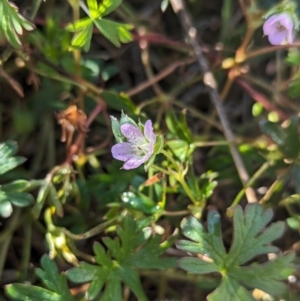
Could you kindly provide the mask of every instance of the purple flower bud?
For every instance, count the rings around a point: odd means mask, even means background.
[[[147,120],[144,127],[144,135],[139,128],[133,125],[128,123],[121,125],[120,129],[122,134],[129,142],[122,142],[115,145],[111,148],[112,155],[115,159],[126,162],[123,167],[126,170],[133,169],[138,167],[145,162],[150,158],[154,151],[154,147],[156,139],[156,136],[153,130],[152,124],[151,120]]]
[[[279,14],[273,15],[264,22],[263,29],[264,35],[267,35],[269,40],[270,44],[275,45],[281,45],[282,43],[287,41],[287,43],[292,44],[293,42],[293,36],[294,22],[290,14],[284,12]]]

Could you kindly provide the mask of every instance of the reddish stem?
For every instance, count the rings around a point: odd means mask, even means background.
[[[237,78],[236,81],[240,87],[241,86],[244,90],[246,90],[249,95],[253,98],[253,100],[261,104],[266,110],[270,112],[272,111],[276,112],[280,120],[283,121],[287,119],[288,119],[288,115],[286,114],[271,103],[264,95],[257,91],[252,87],[244,80],[241,78]]]
[[[80,132],[77,137],[75,141],[75,143],[70,146],[68,154],[65,162],[63,163],[66,164],[71,164],[73,160],[73,158],[78,152],[82,143],[84,140],[86,133]],[[103,102],[102,102],[98,104],[89,116],[85,124],[88,129],[92,122],[97,116],[101,111],[105,110],[106,106],[107,105]]]

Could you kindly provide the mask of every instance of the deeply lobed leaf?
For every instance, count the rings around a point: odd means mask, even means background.
[[[0,185],[0,216],[5,218],[9,217],[12,213],[13,209],[12,205],[19,207],[25,207],[30,205],[34,203],[34,199],[32,195],[24,191],[30,186],[30,182],[23,180],[17,180],[10,183],[4,185]],[[16,153],[18,148],[16,142],[8,141],[0,144],[0,175],[4,174],[14,168],[23,163],[26,159],[22,157],[13,157]]]
[[[5,290],[6,294],[14,300],[27,301],[75,301],[74,297],[72,296],[68,287],[66,279],[64,275],[59,273],[56,264],[46,255],[42,256],[41,264],[43,269],[37,269],[36,274],[41,278],[47,289],[36,286],[33,286],[25,284],[19,284],[17,283],[6,286]]]
[[[5,36],[7,40],[13,47],[17,48],[21,48],[21,42],[18,36],[23,34],[23,28],[29,31],[34,29],[34,25],[28,21],[18,13],[17,7],[13,4],[5,0],[0,2],[0,38]]]
[[[143,291],[136,268],[160,269],[165,268],[175,267],[175,259],[163,258],[159,258],[170,244],[166,243],[160,244],[161,237],[157,235],[149,237],[149,231],[144,231],[145,229],[141,228],[138,223],[134,221],[132,217],[128,215],[124,218],[123,226],[117,228],[117,233],[119,237],[115,239],[107,238],[102,239],[108,249],[107,253],[100,243],[94,243],[94,251],[96,255],[96,261],[98,265],[93,265],[82,262],[79,267],[71,268],[67,273],[67,277],[71,280],[77,283],[84,282],[91,282],[88,290],[86,294],[87,299],[91,300],[97,296],[105,284],[105,288],[101,300],[122,300],[119,290],[122,281],[130,288],[141,301],[146,301],[147,299]]]
[[[79,48],[83,48],[85,51],[89,51],[94,25],[95,25],[102,34],[113,44],[117,47],[120,47],[121,43],[126,43],[132,41],[132,36],[130,31],[133,27],[128,24],[123,24],[108,20],[102,18],[109,14],[117,8],[122,2],[122,0],[104,0],[98,4],[97,0],[88,0],[89,16],[85,18],[78,20],[74,23],[68,24],[66,27],[67,31],[76,32],[76,33],[72,40],[71,44],[73,49]]]
[[[206,232],[204,228],[194,217],[190,217],[182,221],[181,226],[183,234],[193,241],[181,240],[177,243],[177,248],[190,252],[198,253],[206,256],[205,261],[201,259],[192,257],[184,257],[179,262],[179,267],[189,272],[197,274],[203,274],[215,272],[219,272],[222,276],[221,285],[209,296],[208,300],[217,301],[233,300],[236,301],[254,301],[253,297],[249,293],[246,288],[258,288],[272,295],[280,295],[284,293],[286,286],[282,281],[286,279],[293,271],[291,263],[294,257],[293,253],[278,256],[275,260],[262,264],[253,264],[250,266],[242,266],[258,255],[265,254],[278,251],[278,248],[270,245],[272,241],[278,238],[283,234],[284,228],[284,224],[280,222],[275,223],[266,228],[272,217],[272,213],[271,209],[265,210],[258,204],[248,204],[244,212],[240,206],[235,207],[233,219],[233,227],[234,233],[233,242],[228,253],[226,253],[222,240],[220,224],[220,217],[216,211],[210,211],[207,218],[208,231]]]

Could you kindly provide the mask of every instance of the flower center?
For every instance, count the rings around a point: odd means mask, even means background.
[[[137,155],[142,156],[147,155],[145,154],[149,153],[149,143],[145,141],[145,143],[143,144],[132,144],[132,147],[134,151]]]
[[[286,28],[279,22],[277,22],[276,25],[276,29],[280,32],[282,32],[286,30]]]

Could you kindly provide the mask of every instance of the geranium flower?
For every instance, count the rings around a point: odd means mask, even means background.
[[[115,159],[126,162],[123,166],[125,170],[133,169],[138,167],[145,162],[150,158],[154,151],[154,147],[156,139],[156,136],[153,130],[152,124],[151,120],[147,120],[144,127],[144,135],[138,127],[128,123],[121,125],[120,130],[123,135],[129,142],[122,142],[115,145],[111,148],[112,155]]]
[[[285,41],[286,41],[290,44],[294,43],[293,42],[293,30],[295,25],[291,15],[287,13],[283,12],[284,13],[277,14],[272,16],[266,20],[263,26],[263,31],[265,36],[266,34],[271,45],[280,45]]]

